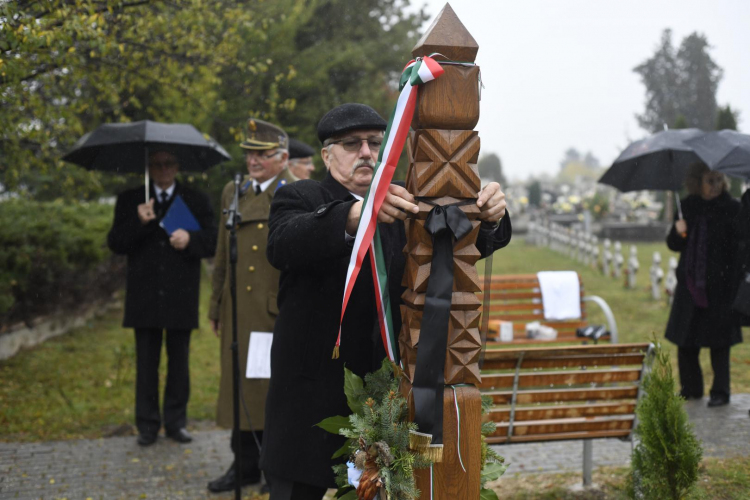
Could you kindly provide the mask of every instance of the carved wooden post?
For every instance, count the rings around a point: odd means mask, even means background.
[[[414,380],[419,339],[433,252],[431,236],[425,228],[425,221],[434,204],[443,206],[476,199],[481,186],[476,164],[480,147],[479,135],[473,129],[479,118],[479,66],[444,64],[445,74],[421,88],[407,146],[409,159],[406,187],[419,201],[420,212],[415,219],[406,220],[407,242],[407,261],[404,284],[408,288],[403,297],[405,304],[401,309],[403,324],[399,342],[406,379],[401,390],[408,396]],[[460,206],[473,227],[468,235],[457,241],[453,248],[454,280],[444,370],[445,385],[443,399],[443,441],[442,460],[435,464],[433,474],[433,499],[479,499],[481,459],[481,402],[479,390],[473,385],[480,382],[479,359],[481,349],[480,326],[480,302],[476,294],[480,289],[480,281],[475,265],[481,254],[475,245],[480,227],[479,210],[474,203]],[[415,57],[439,53],[434,60],[473,63],[479,47],[447,3],[412,52]],[[421,470],[416,473],[417,485],[426,499],[430,490],[430,470]],[[460,444],[455,396],[460,414]],[[432,335],[429,330],[421,335]]]

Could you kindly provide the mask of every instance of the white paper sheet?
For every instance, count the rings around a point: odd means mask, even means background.
[[[273,338],[273,334],[269,332],[260,332],[252,331],[250,336],[247,359],[246,372],[246,378],[253,379],[269,379],[271,375],[270,362],[270,355]]]
[[[513,331],[513,322],[505,321],[500,321],[500,340],[503,342],[512,342],[514,338]]]
[[[544,317],[548,320],[558,320],[577,319],[581,317],[580,296],[580,283],[576,271],[543,271],[537,273],[543,301]]]

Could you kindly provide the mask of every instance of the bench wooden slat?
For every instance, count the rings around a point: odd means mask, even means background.
[[[575,432],[585,432],[609,430],[629,430],[633,427],[634,415],[619,415],[617,416],[611,416],[549,420],[515,422],[513,426],[513,436],[538,435],[542,435]],[[497,431],[491,435],[504,437],[507,436],[509,425],[508,423],[502,423],[497,426]]]
[[[555,347],[531,347],[524,349],[499,349],[486,352],[486,357],[498,360],[501,359],[516,359],[522,351],[526,358],[559,357],[565,357],[569,355],[575,355],[576,352],[590,354],[604,354],[645,353],[648,349],[650,344],[646,343],[631,343],[629,344],[622,344],[582,345]]]
[[[579,355],[581,356],[562,358],[543,358],[523,360],[523,368],[545,368],[594,366],[637,365],[642,364],[645,354],[621,354],[609,356],[605,355],[598,356]],[[485,362],[482,370],[501,370],[514,369],[516,366],[516,359],[499,360],[487,359],[485,354]]]
[[[558,332],[558,336],[562,333],[572,334],[575,335],[577,328],[582,328],[589,324],[585,322],[561,323],[548,321],[540,322],[540,324],[554,328]],[[525,323],[513,322],[514,335],[517,333],[521,334],[525,336],[526,332]],[[499,334],[499,320],[490,320],[489,324],[488,333]],[[578,338],[579,341],[584,339]]]
[[[540,322],[545,320],[544,314],[541,312],[537,314],[520,314],[522,313],[504,315],[502,318],[494,317],[494,319],[501,319],[507,321],[522,321],[527,322],[540,321]],[[582,310],[582,316],[577,321],[586,319],[585,315]],[[490,306],[491,311],[493,306]]]
[[[629,369],[617,368],[605,370],[576,370],[541,372],[524,372],[519,374],[518,387],[524,387],[558,385],[572,385],[590,383],[631,382],[639,380],[641,369]],[[482,380],[478,387],[483,388],[500,388],[513,387],[516,373],[504,373],[502,374],[488,374],[482,375]]]
[[[522,290],[526,289],[530,290],[539,289],[539,285],[538,281],[534,282],[528,281],[504,282],[500,282],[496,281],[497,276],[493,276],[490,283],[489,288],[490,291],[507,290]]]
[[[552,434],[517,436],[512,436],[509,444],[528,442],[542,442],[547,441],[570,440],[592,439],[605,438],[627,438],[631,433],[631,429],[619,429],[617,430],[606,430],[578,432],[569,432]],[[492,436],[485,438],[489,444],[506,444],[508,441],[507,437],[495,437]]]
[[[559,406],[561,405],[550,406],[516,407],[514,414],[514,421],[519,421],[568,418],[597,416],[604,415],[622,415],[633,414],[635,410],[635,402],[628,402],[627,401],[614,403],[593,403]],[[510,419],[511,408],[507,407],[492,408],[488,415],[490,420],[497,422],[508,422]]]
[[[638,385],[631,386],[578,389],[566,389],[530,390],[517,391],[516,396],[516,404],[546,403],[560,401],[582,401],[605,400],[636,399],[638,392]],[[483,395],[492,397],[494,405],[510,404],[512,401],[513,391],[483,391]]]
[[[543,303],[521,302],[519,303],[506,304],[502,304],[496,305],[490,304],[488,308],[491,313],[495,312],[516,311],[541,311],[543,308]],[[501,315],[504,316],[515,316],[516,314]]]
[[[537,290],[538,291],[524,292],[520,292],[494,291],[490,292],[490,301],[500,301],[523,300],[529,300],[538,299],[540,302],[542,298],[541,292]],[[482,292],[478,292],[481,301],[484,297]],[[584,292],[579,293],[582,299],[585,295]]]
[[[507,342],[488,340],[486,344],[488,349],[498,347],[520,345],[527,345],[530,341],[525,334],[519,335],[514,334],[514,340]],[[575,342],[581,342],[581,338],[577,337],[574,333],[567,333],[563,335],[558,334],[557,339],[546,341],[534,340],[534,342],[556,343]]]

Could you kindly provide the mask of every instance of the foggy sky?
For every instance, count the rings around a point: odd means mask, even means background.
[[[750,0],[744,0],[552,0],[451,0],[452,7],[479,45],[478,61],[485,87],[482,93],[481,116],[477,129],[480,133],[483,153],[496,152],[501,158],[506,177],[522,180],[533,174],[556,173],[565,150],[572,146],[582,152],[590,151],[607,167],[628,143],[647,134],[637,123],[634,115],[644,110],[645,89],[638,75],[631,70],[653,54],[665,28],[672,28],[675,48],[690,33],[696,31],[705,34],[711,46],[710,56],[725,71],[717,95],[719,106],[729,104],[740,113],[739,130],[750,132]],[[414,9],[424,4],[430,18],[425,28],[445,4],[445,0],[412,0]]]

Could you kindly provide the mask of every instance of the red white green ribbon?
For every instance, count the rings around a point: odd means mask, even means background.
[[[352,290],[368,249],[371,255],[371,261],[381,335],[388,356],[391,361],[398,364],[399,360],[396,338],[396,332],[393,331],[384,258],[377,229],[377,215],[387,193],[407,136],[415,108],[419,85],[433,80],[443,74],[444,70],[431,56],[411,60],[405,67],[400,78],[400,94],[387,126],[384,139],[374,171],[373,179],[363,202],[363,206],[347,273],[340,320],[339,332],[334,349],[333,358],[338,358],[341,339],[341,326]]]

